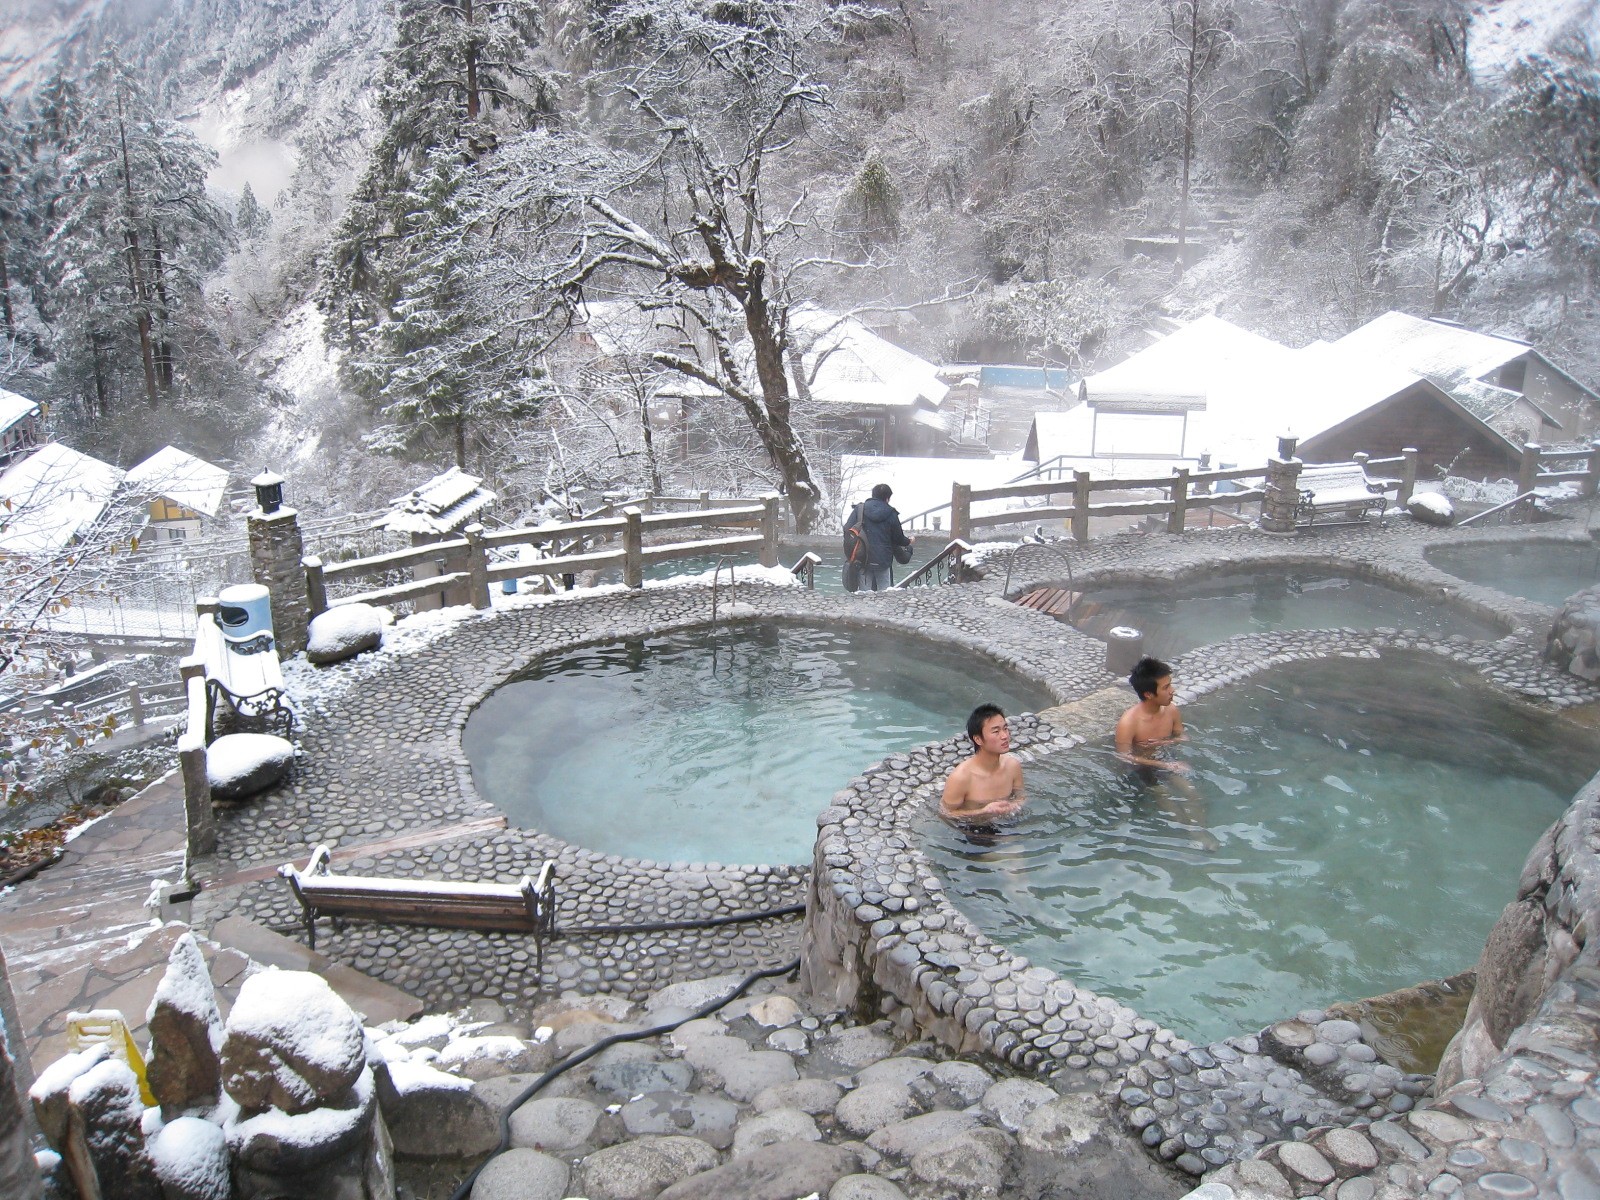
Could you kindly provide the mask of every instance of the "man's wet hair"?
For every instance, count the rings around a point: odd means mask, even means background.
[[[873,487],[871,493],[871,498],[882,501],[886,501],[890,499],[892,495],[892,488],[886,483],[880,483]]]
[[[998,705],[990,703],[984,703],[975,708],[969,716],[966,727],[968,735],[975,745],[982,733],[985,723],[994,716],[1006,717],[1003,711]]]
[[[1127,681],[1141,700],[1147,695],[1157,691],[1160,680],[1173,674],[1171,667],[1162,661],[1149,656],[1144,656],[1135,665]]]

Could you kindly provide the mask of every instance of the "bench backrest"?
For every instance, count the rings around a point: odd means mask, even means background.
[[[230,648],[212,614],[202,613],[198,623],[196,649],[205,666],[207,677],[220,685],[229,695],[243,699],[270,692],[282,692],[285,687],[276,648],[271,648],[251,654],[237,654]]]
[[[1373,483],[1361,465],[1352,463],[1306,466],[1299,473],[1297,483],[1300,490],[1312,492],[1314,500],[1319,493],[1334,493],[1343,492],[1373,494],[1382,486]]]

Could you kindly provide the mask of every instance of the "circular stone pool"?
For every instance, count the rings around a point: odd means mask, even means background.
[[[1070,620],[1080,630],[1103,639],[1113,626],[1131,626],[1143,631],[1145,652],[1164,658],[1239,634],[1286,630],[1402,628],[1433,635],[1459,634],[1476,639],[1498,639],[1504,631],[1436,600],[1375,582],[1326,571],[1282,568],[1169,582],[1090,588],[1073,607]]]
[[[462,739],[480,793],[516,823],[601,852],[666,861],[800,864],[811,859],[817,813],[857,773],[892,753],[959,732],[971,707],[990,700],[1015,713],[1052,704],[1049,692],[976,653],[879,628],[738,623],[643,639],[582,647],[548,656],[492,692],[469,718]]]
[[[1375,995],[1472,968],[1492,924],[1513,894],[1524,857],[1600,762],[1596,736],[1496,696],[1467,672],[1430,657],[1395,654],[1374,662],[1337,658],[1278,668],[1185,706],[1194,795],[1141,785],[1104,744],[1056,754],[1025,768],[1029,803],[1020,823],[980,845],[927,816],[922,822],[925,849],[957,906],[1000,943],[1198,1040],[1251,1031],[1299,1010]]]
[[[1432,547],[1423,552],[1430,565],[1464,580],[1556,608],[1570,595],[1600,582],[1600,547],[1591,542],[1520,541],[1514,542]]]

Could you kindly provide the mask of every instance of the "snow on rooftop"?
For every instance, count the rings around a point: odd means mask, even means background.
[[[1416,317],[1395,310],[1377,317],[1331,344],[1352,359],[1373,359],[1408,368],[1417,375],[1451,375],[1459,372],[1476,380],[1528,352],[1528,343]]]
[[[436,534],[455,532],[466,526],[474,516],[496,502],[497,493],[482,487],[482,479],[453,467],[410,492],[390,501],[391,511],[374,523],[374,527],[398,532]]]
[[[37,403],[14,392],[0,388],[0,432],[31,416],[36,415],[41,411]]]
[[[867,406],[910,408],[921,402],[935,408],[941,406],[950,388],[938,378],[936,366],[877,335],[853,317],[840,317],[815,306],[803,303],[792,310],[789,323],[800,348],[813,399],[822,403]]]
[[[26,554],[50,552],[64,547],[102,515],[125,475],[116,467],[52,441],[0,474],[0,506],[10,509],[0,521],[0,553]]]
[[[1083,390],[1088,404],[1104,406],[1165,400],[1190,408],[1198,399],[1207,407],[1217,403],[1230,404],[1237,398],[1255,400],[1255,394],[1282,383],[1293,351],[1213,315],[1197,319],[1117,365],[1083,379]]]
[[[171,445],[167,445],[127,472],[126,482],[144,494],[161,497],[207,516],[215,516],[221,507],[228,480],[228,472],[223,468],[210,463]]]

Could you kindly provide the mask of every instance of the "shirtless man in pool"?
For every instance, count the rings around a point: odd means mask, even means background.
[[[984,704],[974,709],[967,722],[967,732],[976,752],[952,771],[944,787],[939,809],[942,818],[961,825],[988,825],[1012,816],[1026,803],[1020,762],[1010,752],[1010,735],[1005,716],[999,706]]]
[[[1125,711],[1115,729],[1115,748],[1118,755],[1135,768],[1143,782],[1149,785],[1159,807],[1178,823],[1187,827],[1195,844],[1206,851],[1219,848],[1218,840],[1206,828],[1204,803],[1187,778],[1192,771],[1188,763],[1155,757],[1155,751],[1186,739],[1181,713],[1174,699],[1171,667],[1159,660],[1147,656],[1138,660],[1128,680],[1140,701]]]

